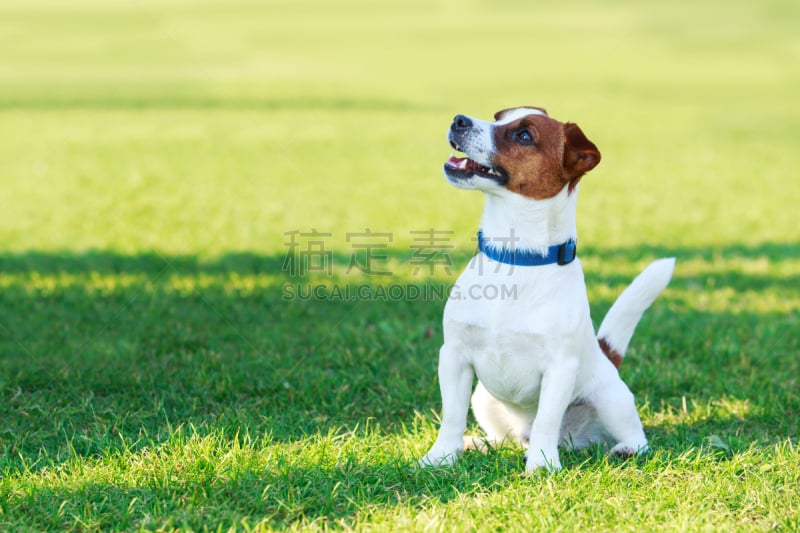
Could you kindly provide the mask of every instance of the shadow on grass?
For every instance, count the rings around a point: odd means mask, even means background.
[[[240,253],[205,262],[191,256],[123,255],[107,252],[53,254],[34,252],[0,256],[0,464],[13,470],[58,464],[72,457],[102,456],[124,447],[136,450],[165,442],[176,425],[191,425],[199,430],[268,435],[275,441],[291,441],[374,419],[385,432],[399,431],[418,412],[439,411],[438,387],[435,378],[444,299],[287,300],[281,268],[286,257]],[[768,430],[777,439],[797,433],[798,400],[794,392],[798,370],[797,314],[700,311],[668,293],[647,313],[622,374],[633,390],[652,405],[676,405],[684,397],[700,401],[724,397],[747,398],[762,409],[762,422],[745,430],[746,435]],[[583,255],[635,262],[663,256],[711,260],[715,255],[780,261],[800,258],[800,245],[766,243],[755,247],[738,246],[710,249],[641,248],[614,250],[582,250]],[[687,277],[678,269],[672,287],[699,292],[707,287],[798,294],[798,276],[779,277],[734,271]],[[588,284],[599,283],[620,289],[630,281],[628,276],[587,274]],[[375,281],[364,277],[337,279],[336,284],[355,286]],[[457,251],[451,280],[472,254]],[[412,285],[446,287],[446,282],[421,280]],[[598,318],[611,301],[592,302]],[[718,428],[709,419],[709,431],[732,431],[728,421]],[[407,262],[410,254],[387,254],[392,261]],[[349,256],[337,255],[333,260],[340,267],[348,265]],[[746,415],[741,424],[752,424],[754,415]]]

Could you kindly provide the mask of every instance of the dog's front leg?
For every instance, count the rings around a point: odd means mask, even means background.
[[[441,426],[436,440],[430,451],[418,462],[422,466],[430,466],[449,465],[453,464],[463,450],[463,435],[466,429],[466,423],[470,396],[474,374],[473,368],[460,355],[459,351],[453,350],[446,343],[440,351],[438,371],[442,401],[442,417]]]
[[[558,445],[560,437],[560,430],[563,417],[572,399],[578,364],[577,359],[573,357],[561,358],[547,369],[542,377],[537,414],[532,425],[530,441],[526,456],[526,472],[531,473],[543,468],[551,472],[560,470],[561,466],[558,453]]]

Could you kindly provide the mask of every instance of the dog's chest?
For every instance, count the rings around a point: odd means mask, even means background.
[[[465,345],[464,354],[469,360],[479,380],[483,383],[487,390],[497,398],[520,407],[533,407],[538,400],[540,384],[543,372],[549,362],[548,338],[542,336],[518,333],[510,336],[500,336],[488,329],[466,324],[461,326],[462,337],[475,341]],[[460,329],[455,327],[451,331]]]
[[[486,270],[482,272],[467,269],[459,279],[446,307],[444,316],[445,344],[460,353],[474,369],[478,377],[490,393],[503,401],[523,407],[533,407],[538,400],[541,378],[546,369],[552,365],[563,364],[563,358],[580,354],[565,354],[563,348],[588,334],[593,336],[582,274],[579,265],[565,267],[536,267],[536,271],[518,269],[514,272]],[[505,295],[505,297],[487,298],[491,294]],[[467,294],[454,292],[467,288]]]
[[[475,326],[478,331],[487,330],[483,343],[524,343],[531,339],[516,340],[509,337],[531,335],[543,339],[555,336],[568,335],[577,327],[578,322],[588,317],[589,311],[584,280],[579,260],[565,266],[552,265],[537,267],[521,267],[509,265],[501,265],[487,259],[483,264],[478,263],[479,255],[462,273],[453,287],[444,311],[445,329],[448,322]]]

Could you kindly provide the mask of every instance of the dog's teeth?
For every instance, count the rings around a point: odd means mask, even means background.
[[[468,163],[468,159],[464,159],[459,162],[458,168],[462,169],[466,169]]]

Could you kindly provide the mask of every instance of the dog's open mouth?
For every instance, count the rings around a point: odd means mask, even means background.
[[[503,183],[507,181],[507,178],[501,170],[494,168],[482,165],[467,157],[459,158],[452,154],[444,165],[445,172],[450,176],[457,179],[466,179],[475,176],[491,179]]]

